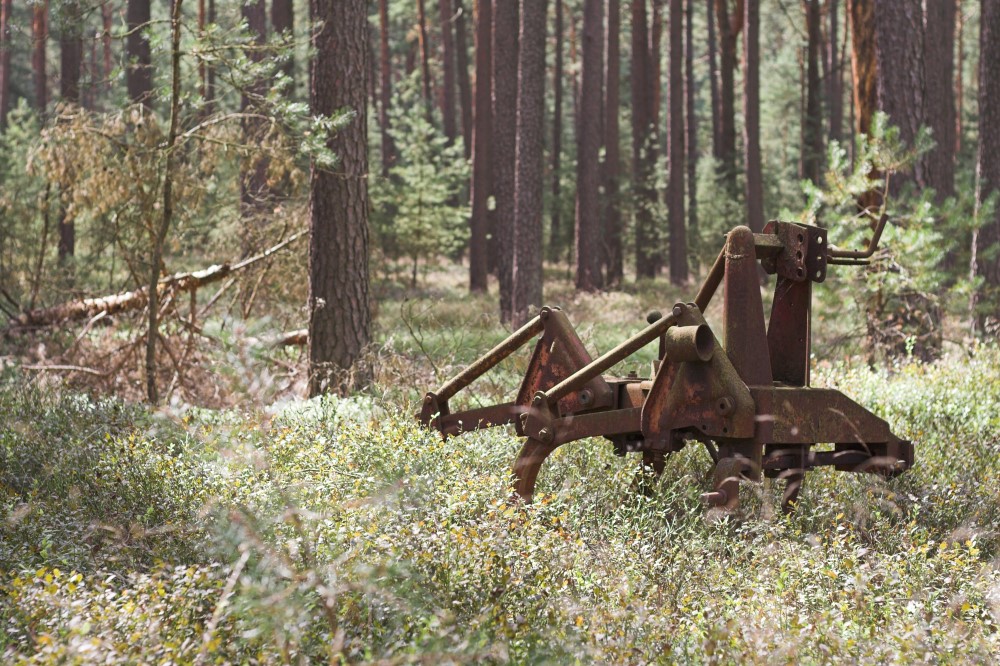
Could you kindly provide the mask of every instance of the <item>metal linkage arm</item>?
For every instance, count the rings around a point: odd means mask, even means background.
[[[677,315],[673,314],[651,324],[634,336],[593,361],[547,391],[542,393],[549,405],[554,405],[562,398],[572,392],[581,389],[588,381],[604,372],[659,337],[670,327],[677,323]]]

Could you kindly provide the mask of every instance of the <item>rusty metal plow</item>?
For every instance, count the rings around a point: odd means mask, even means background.
[[[873,252],[887,220],[883,216],[866,251],[843,251],[828,244],[826,228],[771,221],[760,235],[742,226],[733,229],[693,303],[676,303],[667,317],[651,312],[646,328],[595,360],[590,357],[564,313],[556,308],[542,308],[537,316],[436,391],[425,394],[419,421],[449,437],[482,427],[510,424],[527,440],[513,466],[516,495],[530,502],[541,465],[559,445],[599,435],[611,441],[617,454],[638,453],[657,476],[663,471],[666,457],[693,441],[702,442],[715,462],[713,488],[701,496],[707,505],[732,510],[738,507],[740,482],[760,480],[761,475],[786,480],[783,509],[793,508],[807,470],[819,467],[892,476],[908,469],[913,463],[913,445],[893,435],[886,422],[838,391],[809,386],[812,284],[825,281],[828,265],[864,265]],[[452,413],[449,399],[538,335],[528,369],[514,402]],[[651,378],[603,376],[609,369],[654,341],[659,344]],[[720,284],[724,291],[722,342],[702,316]],[[776,277],[770,318],[765,320],[757,263]]]

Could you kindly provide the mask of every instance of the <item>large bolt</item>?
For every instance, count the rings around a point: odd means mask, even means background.
[[[727,415],[732,412],[735,405],[733,399],[727,396],[724,396],[718,400],[717,405],[717,410],[720,415]]]
[[[538,395],[535,395],[533,399],[532,404],[537,407],[540,407],[542,404],[542,396]]]
[[[590,404],[593,398],[592,390],[588,389],[585,389],[580,392],[579,398],[581,405],[586,405]]]
[[[676,317],[680,317],[683,313],[683,306],[679,303],[674,306],[672,310],[672,314]]]
[[[652,324],[661,319],[663,316],[661,312],[657,310],[653,310],[646,314],[646,320],[648,324]]]
[[[551,442],[553,438],[553,434],[550,428],[546,427],[540,430],[538,434],[538,439],[542,442],[547,444]]]

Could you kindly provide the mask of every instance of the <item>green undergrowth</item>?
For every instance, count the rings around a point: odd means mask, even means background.
[[[116,402],[10,384],[0,387],[0,654],[4,663],[298,663],[328,661],[407,663],[662,663],[991,662],[1000,655],[1000,351],[988,345],[931,365],[902,365],[874,372],[861,363],[817,366],[815,384],[837,387],[888,419],[895,432],[916,442],[917,465],[896,480],[829,472],[809,473],[797,513],[787,518],[777,509],[781,482],[745,485],[741,515],[709,521],[697,497],[708,485],[709,458],[693,445],[671,458],[653,497],[633,492],[637,461],[617,458],[604,441],[590,440],[561,447],[544,466],[533,506],[511,504],[509,467],[520,446],[513,434],[497,428],[444,441],[412,423],[412,404],[369,395],[298,402],[257,412],[192,410],[170,418]]]

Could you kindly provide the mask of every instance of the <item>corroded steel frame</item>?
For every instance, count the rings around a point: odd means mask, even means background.
[[[861,265],[871,256],[887,220],[883,216],[866,251],[845,251],[829,245],[826,228],[773,221],[758,235],[743,226],[733,229],[693,303],[677,303],[666,317],[652,312],[646,328],[594,360],[590,357],[564,313],[557,308],[542,307],[540,314],[435,392],[426,393],[418,420],[448,436],[483,427],[511,424],[526,440],[513,466],[516,496],[530,502],[541,465],[558,446],[588,437],[605,436],[621,456],[636,451],[657,475],[663,471],[665,458],[691,441],[703,442],[715,464],[713,489],[701,496],[708,505],[730,510],[738,507],[740,482],[765,476],[787,480],[782,507],[793,508],[807,470],[825,466],[854,473],[899,474],[913,465],[913,445],[895,436],[883,420],[838,391],[809,387],[812,284],[825,281],[829,264]],[[458,392],[540,334],[516,399],[510,403],[452,413],[447,402]],[[651,379],[603,377],[605,371],[656,340],[659,350]],[[720,285],[724,288],[722,343],[713,333],[702,315]],[[771,312],[766,322],[758,277],[760,268],[776,277]]]

